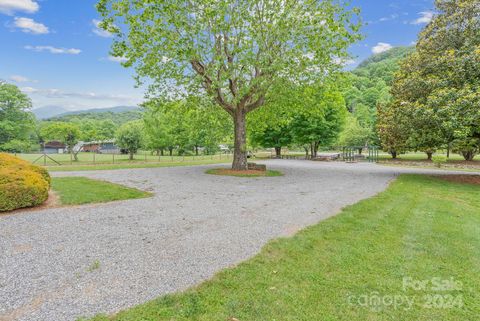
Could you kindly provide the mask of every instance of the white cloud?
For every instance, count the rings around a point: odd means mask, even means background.
[[[32,87],[23,87],[19,89],[21,90],[21,91],[25,93],[36,93],[38,90]]]
[[[11,77],[10,75],[10,80],[11,80],[18,83],[29,82],[37,82],[36,80],[32,80],[26,77],[19,75],[12,75]]]
[[[69,54],[76,55],[81,53],[81,49],[69,48],[58,48],[51,46],[25,46],[24,48],[28,50],[31,50],[37,52],[41,52],[45,51],[49,52],[53,54]]]
[[[110,61],[114,62],[121,63],[128,61],[129,60],[125,57],[121,57],[109,56],[107,59]]]
[[[430,11],[419,12],[420,17],[410,23],[416,25],[423,24],[428,24],[432,19],[434,15],[434,12]]]
[[[109,38],[114,36],[109,32],[100,28],[99,24],[102,22],[96,19],[94,19],[93,18],[92,23],[94,26],[94,28],[92,30],[92,32],[101,37]]]
[[[372,52],[375,54],[379,54],[380,53],[385,52],[393,48],[393,47],[391,44],[387,43],[379,42],[377,45],[372,48]]]
[[[43,24],[41,23],[35,22],[33,19],[21,17],[16,17],[14,20],[14,26],[20,29],[24,32],[26,33],[39,34],[48,34],[49,32],[49,28]]]
[[[379,21],[382,22],[393,20],[397,19],[400,16],[397,14],[391,14],[391,15],[384,17],[380,18]]]
[[[0,12],[8,15],[12,15],[17,11],[29,13],[34,13],[38,11],[39,7],[38,3],[36,1],[28,0],[0,0]]]

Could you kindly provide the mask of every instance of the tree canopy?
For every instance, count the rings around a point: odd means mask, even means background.
[[[141,121],[132,121],[122,125],[116,132],[116,142],[119,147],[129,152],[129,160],[133,160],[134,155],[142,146],[144,142],[144,138],[143,125]]]
[[[30,137],[33,133],[34,125],[34,117],[30,110],[32,106],[31,102],[27,95],[21,92],[17,86],[0,81],[0,150],[21,151],[28,148]]]
[[[175,89],[194,94],[204,92],[234,119],[235,152],[233,169],[246,169],[246,133],[245,122],[246,114],[264,105],[266,97],[271,87],[283,79],[305,83],[321,81],[324,76],[341,68],[339,62],[346,59],[348,46],[359,38],[359,25],[355,10],[350,11],[343,2],[330,0],[321,1],[313,0],[300,1],[294,0],[275,1],[265,0],[218,1],[201,0],[184,2],[170,1],[147,2],[138,0],[101,0],[97,6],[104,19],[102,26],[118,36],[113,46],[113,55],[127,59],[124,66],[135,66],[139,80],[145,78],[151,79],[150,94],[163,96]]]
[[[439,148],[453,145],[455,149],[462,153],[467,160],[471,160],[479,150],[480,144],[480,19],[480,8],[477,0],[436,0],[437,13],[420,34],[415,51],[404,60],[393,84],[392,91],[394,98],[391,108],[393,113],[404,119],[402,130],[408,133],[410,148],[432,153]]]

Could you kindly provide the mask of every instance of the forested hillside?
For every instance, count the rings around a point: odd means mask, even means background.
[[[348,121],[345,129],[340,138],[339,145],[363,145],[366,143],[375,144],[379,144],[376,127],[377,117],[377,108],[378,104],[385,103],[391,99],[390,90],[394,78],[394,74],[399,70],[399,62],[414,51],[414,47],[397,47],[383,53],[374,55],[364,61],[348,75],[351,84],[344,94],[348,110],[350,111],[352,116]]]
[[[85,112],[73,114],[67,114],[47,119],[46,121],[76,122],[79,122],[91,120],[107,120],[112,121],[115,125],[120,125],[124,123],[142,118],[142,110],[138,109],[138,110],[119,112],[105,111],[107,112]]]

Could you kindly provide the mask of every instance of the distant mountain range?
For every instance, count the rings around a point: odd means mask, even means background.
[[[46,106],[38,108],[32,110],[33,114],[35,115],[37,119],[46,119],[63,113],[68,112],[68,110],[62,107],[58,106]]]
[[[38,119],[47,119],[55,117],[55,118],[65,116],[72,115],[76,115],[98,113],[104,113],[108,112],[113,113],[119,113],[131,111],[137,111],[141,109],[136,106],[118,106],[106,108],[100,108],[88,109],[84,110],[70,111],[60,106],[47,106],[34,109],[32,111]]]

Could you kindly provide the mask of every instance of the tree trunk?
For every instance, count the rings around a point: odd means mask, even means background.
[[[358,151],[359,155],[362,155],[363,148],[359,148]]]
[[[133,152],[129,152],[129,160],[133,160],[134,158],[134,153]]]
[[[450,157],[450,142],[447,147],[447,159],[451,158]]]
[[[392,157],[392,159],[397,159],[397,152],[394,150],[393,149],[390,153]]]
[[[311,149],[312,159],[313,159],[317,158],[318,152],[319,142],[313,142],[311,145]]]
[[[475,153],[474,153],[471,151],[463,151],[462,154],[465,160],[468,161],[473,161],[474,157],[475,157]]]
[[[160,155],[163,156],[164,156],[164,149],[162,149],[164,148],[160,149]]]
[[[304,146],[304,148],[306,155],[306,159],[310,158],[309,157],[309,149],[308,148]]]
[[[68,152],[73,155],[74,159],[74,161],[78,161],[78,154],[73,151],[73,146],[68,146]]]
[[[430,162],[432,159],[432,157],[433,153],[431,152],[426,152],[427,156],[427,158]]]
[[[173,148],[169,147],[169,155],[172,156],[173,154]]]
[[[232,167],[233,170],[247,170],[247,156],[246,133],[246,114],[244,110],[238,106],[233,116],[234,126],[234,134],[235,138],[234,143],[234,153]]]
[[[281,146],[279,147],[275,147],[276,157],[277,158],[281,158]]]
[[[195,153],[197,157],[199,154],[198,146],[196,144],[195,147]]]

